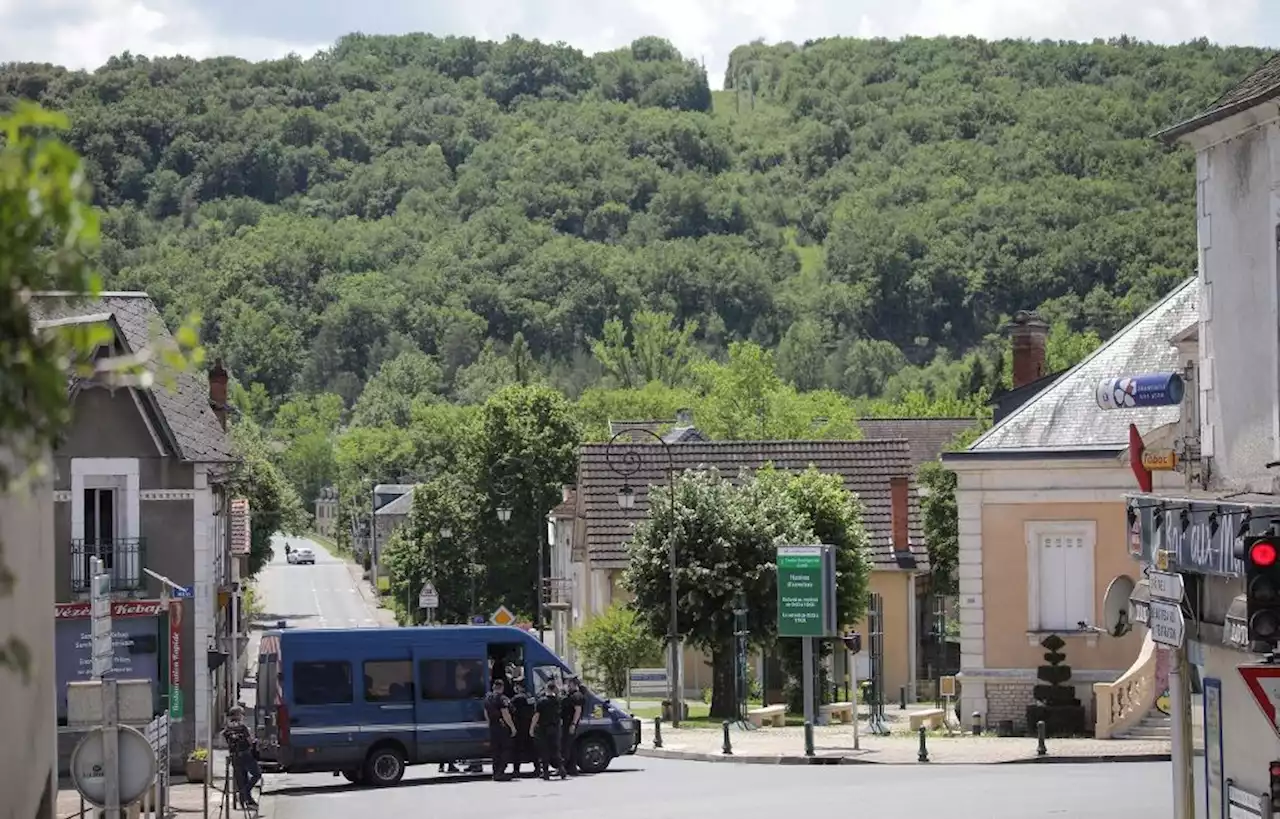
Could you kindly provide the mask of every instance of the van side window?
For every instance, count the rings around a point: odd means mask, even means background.
[[[392,660],[388,661],[367,661],[363,663],[364,685],[364,698],[366,702],[412,702],[414,698],[414,685],[412,675],[412,662],[407,660]]]
[[[353,700],[352,673],[350,663],[343,661],[331,661],[303,662],[293,662],[292,673],[294,701],[299,706],[310,705],[350,704]]]
[[[485,695],[484,660],[421,660],[419,669],[422,686],[422,700],[469,700],[482,699]]]

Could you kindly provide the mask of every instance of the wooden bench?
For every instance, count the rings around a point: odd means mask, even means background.
[[[757,727],[763,727],[767,724],[772,727],[785,727],[786,705],[772,705],[748,710],[748,720]]]
[[[836,703],[825,704],[820,706],[820,713],[826,716],[829,721],[836,721],[847,724],[854,722],[854,707],[852,702],[834,702]]]
[[[912,712],[909,717],[909,723],[911,731],[917,732],[923,724],[932,729],[943,727],[945,711],[943,709],[935,708],[933,709],[924,709]]]

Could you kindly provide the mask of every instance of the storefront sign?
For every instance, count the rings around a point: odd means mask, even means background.
[[[136,601],[114,601],[112,605],[111,618],[116,619],[124,618],[157,617],[162,613],[162,606],[160,600],[140,600]],[[91,604],[87,601],[74,603],[61,603],[55,605],[55,620],[89,619],[91,615]]]
[[[184,712],[184,706],[181,683],[182,646],[181,637],[183,618],[183,604],[179,601],[172,601],[169,606],[168,663],[169,716],[171,720],[182,720]]]
[[[1102,410],[1121,410],[1135,408],[1174,406],[1181,404],[1185,391],[1183,379],[1176,373],[1157,373],[1101,380],[1096,389],[1096,402]]]
[[[1141,459],[1142,467],[1152,471],[1172,471],[1176,469],[1177,463],[1176,453],[1171,450],[1148,450],[1143,452]]]
[[[147,679],[153,681],[155,688],[159,688],[161,666],[158,661],[161,643],[158,633],[159,622],[155,617],[135,616],[120,618],[113,611],[112,642],[114,651],[112,671],[117,679]],[[55,668],[58,718],[66,718],[67,682],[90,679],[92,662],[91,651],[91,621],[86,617],[64,617],[55,622]]]

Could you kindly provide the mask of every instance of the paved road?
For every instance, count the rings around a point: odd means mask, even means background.
[[[281,619],[286,620],[289,626],[299,628],[372,628],[378,626],[377,614],[358,592],[346,562],[331,554],[320,544],[310,539],[277,535],[273,540],[274,557],[258,577],[257,592],[263,608],[262,621],[269,624]],[[292,547],[305,545],[313,549],[316,559],[315,565],[291,565],[287,563],[283,548],[286,542]]]
[[[614,819],[689,819],[720,815],[744,819],[774,819],[801,811],[842,815],[968,819],[1117,819],[1167,819],[1172,814],[1168,764],[1025,765],[972,767],[950,766],[772,766],[716,764],[630,758],[616,762],[606,774],[560,782],[529,779],[499,784],[480,777],[437,775],[432,768],[416,768],[400,787],[379,790],[358,789],[328,775],[272,776],[267,789],[276,793],[270,819],[348,819],[352,816],[391,817],[422,815],[425,803],[433,816],[464,816],[482,804],[485,815],[575,819],[607,815]]]

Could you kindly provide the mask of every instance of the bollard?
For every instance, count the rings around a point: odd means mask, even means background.
[[[1046,738],[1046,723],[1042,720],[1037,722],[1036,728],[1037,736],[1037,756],[1043,756],[1047,755]]]
[[[805,748],[804,750],[805,756],[810,757],[814,756],[814,743],[813,726],[811,722],[806,721],[804,725],[804,742]]]
[[[982,719],[981,715],[978,711],[974,711],[971,717],[972,735],[977,736],[982,735]]]
[[[919,729],[919,744],[918,761],[922,763],[929,763],[929,756],[927,748],[927,729],[922,725]]]
[[[907,710],[907,701],[906,686],[900,686],[900,695],[899,706],[900,710]]]
[[[660,749],[663,747],[661,731],[662,720],[661,717],[655,717],[654,722],[654,732],[653,747],[656,749]]]
[[[725,755],[732,755],[732,750],[730,736],[730,722],[726,720],[722,724],[723,741],[722,748],[722,753]]]

